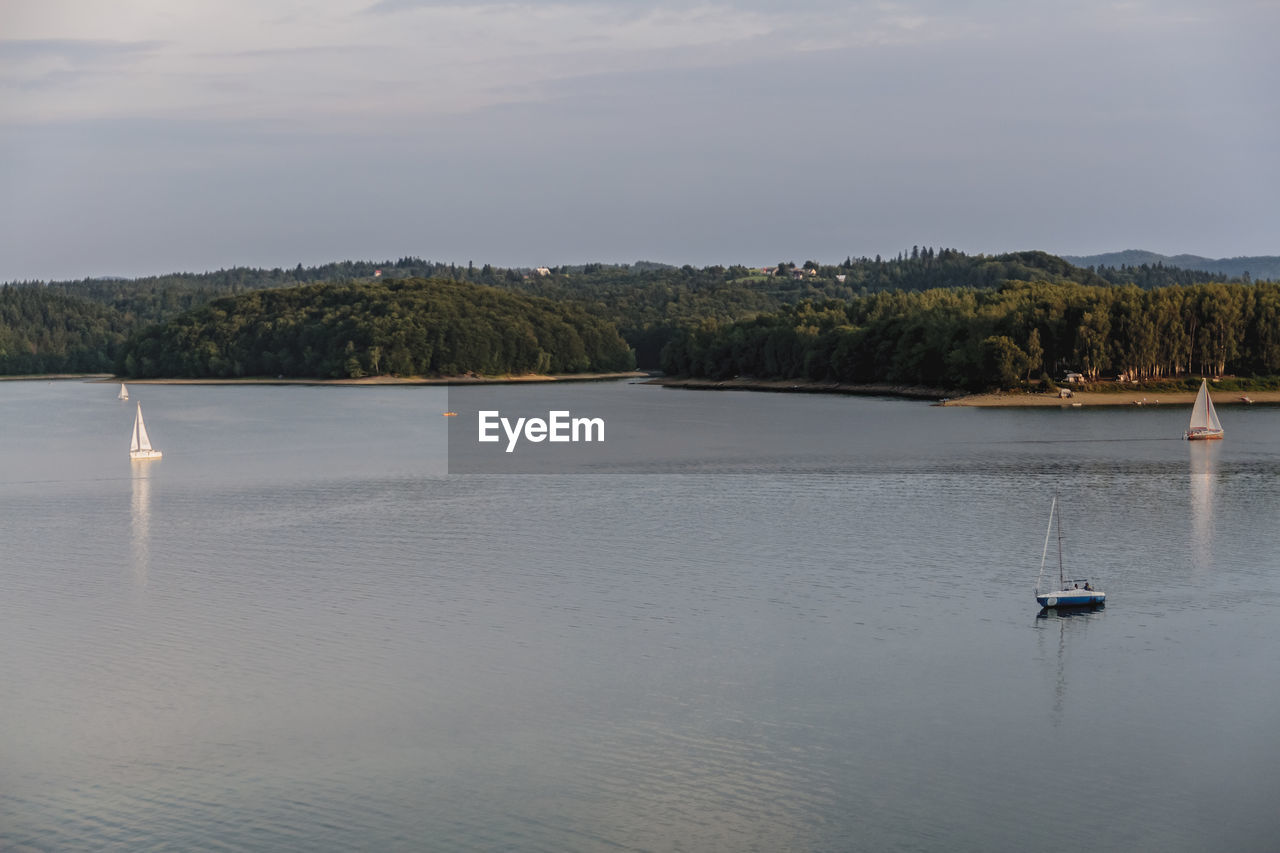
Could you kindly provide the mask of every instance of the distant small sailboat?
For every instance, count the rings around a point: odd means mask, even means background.
[[[1189,440],[1200,440],[1223,439],[1224,433],[1208,392],[1207,380],[1203,380],[1193,407],[1189,427],[1184,437]]]
[[[122,400],[129,400],[129,394],[126,386],[122,383],[118,392],[117,399]]]
[[[1095,588],[1087,579],[1065,579],[1062,554],[1062,535],[1060,515],[1055,494],[1051,508],[1051,512],[1042,555],[1042,564],[1035,591],[1037,603],[1046,608],[1061,608],[1104,605],[1105,601],[1105,592]],[[1059,581],[1056,589],[1041,590],[1047,554],[1047,549],[1054,525],[1057,519],[1059,568]]]
[[[152,448],[140,408],[140,403],[138,403],[131,441],[130,460],[147,460],[158,459],[162,457],[161,451]]]

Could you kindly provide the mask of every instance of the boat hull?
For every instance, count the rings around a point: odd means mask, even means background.
[[[1094,606],[1105,603],[1105,593],[1097,590],[1067,589],[1036,594],[1036,600],[1043,607],[1057,607],[1055,608]]]
[[[131,461],[142,461],[158,459],[162,458],[162,452],[157,450],[138,450],[129,452]]]
[[[1184,437],[1188,440],[1222,440],[1224,433],[1222,430],[1215,430],[1204,428],[1196,428],[1188,431]]]

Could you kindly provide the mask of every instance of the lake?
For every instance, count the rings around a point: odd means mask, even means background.
[[[1280,583],[1273,532],[1280,515],[1280,408],[1224,407],[1225,442],[1181,442],[1190,408],[969,409],[882,398],[676,390],[625,382],[489,387],[133,386],[127,403],[105,382],[0,382],[0,850],[153,850],[732,851],[1275,850],[1280,816]],[[604,445],[479,446],[474,413],[494,407],[523,414],[563,410],[602,418]],[[1038,612],[1033,596],[1053,494],[1060,496],[1067,573],[1097,581],[1109,594],[1106,609],[1071,615]],[[126,453],[137,400],[163,460],[131,464]]]

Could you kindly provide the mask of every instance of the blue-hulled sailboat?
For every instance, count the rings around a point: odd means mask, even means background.
[[[1056,493],[1051,506],[1050,518],[1045,540],[1040,573],[1036,586],[1036,600],[1044,608],[1056,608],[1098,606],[1105,603],[1105,594],[1102,590],[1095,588],[1087,578],[1065,579],[1062,552],[1062,534],[1059,508]],[[1059,580],[1056,589],[1050,584],[1049,588],[1044,587],[1044,575],[1049,541],[1056,521],[1058,536]]]

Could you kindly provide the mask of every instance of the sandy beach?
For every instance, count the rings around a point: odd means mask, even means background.
[[[952,406],[1003,407],[1025,407],[1048,406],[1066,407],[1081,406],[1192,406],[1195,400],[1196,392],[1146,392],[1138,390],[1105,392],[1091,391],[1075,391],[1071,398],[1061,398],[1055,393],[1030,393],[1004,392],[968,395],[944,401],[939,405]],[[1210,395],[1215,407],[1247,404],[1245,397],[1252,403],[1280,404],[1280,391],[1211,391]]]

